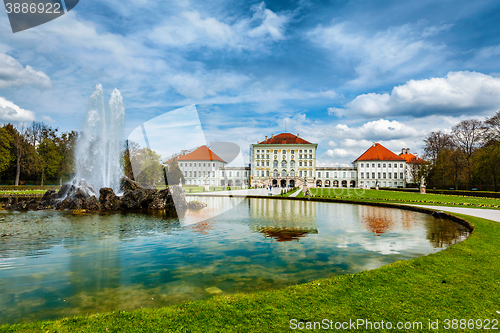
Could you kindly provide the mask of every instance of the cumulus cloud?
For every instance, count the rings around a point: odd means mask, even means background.
[[[166,20],[160,25],[154,28],[148,38],[157,43],[175,47],[198,46],[206,46],[214,48],[225,48],[229,47],[239,49],[249,49],[254,48],[267,41],[276,41],[285,39],[285,28],[290,19],[290,15],[276,13],[266,8],[264,2],[250,7],[254,14],[249,18],[241,18],[233,22],[227,22],[213,17],[208,17],[195,10],[187,11],[183,11],[179,16],[171,17]],[[227,21],[231,19],[225,19]]]
[[[434,78],[423,80],[411,80],[402,85],[394,87],[390,93],[371,93],[359,95],[344,108],[333,108],[328,114],[371,117],[405,115],[415,117],[423,117],[436,114],[457,116],[467,114],[473,115],[498,109],[500,102],[500,79],[481,73],[465,71],[449,72],[445,78]]]
[[[384,119],[379,119],[379,120],[368,122],[358,127],[350,127],[345,124],[339,124],[335,126],[335,135],[339,137],[360,138],[371,140],[380,140],[395,139],[419,136],[425,133],[412,127],[404,124],[395,120],[392,121]]]
[[[442,61],[443,45],[436,45],[425,38],[450,28],[450,26],[427,27],[423,31],[419,26],[409,24],[391,27],[386,30],[375,33],[360,30],[348,21],[325,26],[319,25],[308,33],[309,38],[315,43],[331,52],[337,62],[339,58],[345,61],[354,63],[357,78],[348,83],[358,86],[364,86],[401,76],[418,72],[431,66],[435,66]]]
[[[45,89],[52,87],[52,83],[49,77],[43,72],[34,70],[29,64],[25,67],[18,61],[12,57],[4,53],[0,53],[0,89],[3,89],[11,87],[17,87],[26,85],[30,85],[38,88]]]
[[[7,100],[0,96],[0,121],[11,122],[18,122],[35,121],[35,113],[31,111],[23,109],[18,106],[12,102]]]

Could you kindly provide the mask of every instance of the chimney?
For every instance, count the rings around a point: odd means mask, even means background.
[[[271,134],[271,138],[273,138],[273,134]]]
[[[410,148],[406,148],[406,154],[410,154]]]
[[[401,154],[405,154],[405,148],[402,148]]]
[[[269,137],[265,136],[265,140],[267,140],[267,138]]]
[[[298,132],[297,137],[300,137],[299,133]]]

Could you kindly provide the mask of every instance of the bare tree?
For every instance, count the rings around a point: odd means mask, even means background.
[[[454,146],[450,135],[442,132],[441,130],[437,132],[433,132],[424,140],[425,144],[424,151],[424,156],[433,163],[434,165],[440,152],[446,149],[450,149]]]
[[[478,149],[484,141],[484,127],[483,122],[475,119],[471,119],[467,120],[464,120],[452,128],[452,140],[454,144],[462,153],[465,159],[465,164],[467,175],[467,183],[470,187],[472,174],[473,155]]]
[[[489,140],[493,140],[500,141],[500,111],[498,111],[495,115],[491,117],[486,119],[484,123],[485,127],[485,134],[487,139]]]

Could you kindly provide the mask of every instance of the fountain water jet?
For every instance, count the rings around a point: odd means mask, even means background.
[[[76,171],[73,184],[83,190],[89,195],[99,196],[99,189],[105,187],[112,188],[115,193],[120,193],[120,181],[123,176],[123,169],[120,162],[123,146],[122,142],[125,110],[122,97],[119,90],[115,89],[112,93],[107,107],[105,107],[103,90],[101,84],[97,84],[94,92],[89,99],[89,105],[82,133],[78,141],[76,149],[75,164]]]

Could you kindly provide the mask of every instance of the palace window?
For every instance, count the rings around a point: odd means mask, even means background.
[[[351,172],[351,178],[354,178],[355,177],[355,173],[353,172]]]
[[[269,177],[269,170],[266,171],[266,176]]]
[[[283,169],[281,173],[282,178],[283,177],[286,177],[287,173],[286,170]]]
[[[266,161],[266,166],[269,166],[269,161]]]
[[[269,159],[269,155],[266,155],[266,158]]]
[[[394,173],[394,179],[397,179],[397,173]]]
[[[192,177],[192,171],[189,171],[189,177]]]
[[[225,175],[224,171],[222,171],[222,177],[226,176]]]
[[[337,176],[337,172],[334,172],[334,176],[336,179]]]
[[[310,158],[312,159],[313,157],[312,156],[314,155],[310,154],[309,157]]]
[[[273,176],[276,177],[278,177],[278,170],[274,170],[273,172]]]
[[[400,173],[400,179],[401,179],[405,178],[403,177],[403,173]]]
[[[286,160],[283,160],[281,164],[282,169],[283,168],[286,168],[287,167],[287,163]]]
[[[189,163],[190,168],[192,165],[192,163]]]
[[[376,173],[372,172],[372,179],[375,179],[375,174]]]
[[[302,166],[302,161],[299,161],[299,166]]]
[[[400,164],[400,168],[403,168],[403,164]]]
[[[207,176],[206,175],[206,171],[203,171],[203,177]]]
[[[366,174],[366,178],[369,179],[370,178],[369,175],[370,175],[368,171]]]
[[[364,166],[363,162],[362,164],[361,162],[361,168],[365,167]]]
[[[388,166],[388,168],[391,168],[391,163],[389,163]]]
[[[302,150],[299,150],[299,154],[303,153],[302,152]]]
[[[302,154],[299,154],[299,159],[302,159]]]
[[[364,178],[364,173],[362,171],[360,175],[361,175],[361,178]]]
[[[215,177],[215,171],[212,172],[212,177]]]
[[[240,173],[238,171],[236,176],[239,177],[240,175]]]
[[[387,178],[386,177],[386,173],[383,173],[383,179]]]
[[[329,178],[329,172],[326,172],[326,178]]]
[[[381,178],[381,174],[379,171],[377,175],[378,177],[379,180]]]
[[[343,172],[343,178],[346,178],[346,172]]]
[[[213,163],[213,167],[215,167],[215,163]]]
[[[391,179],[391,177],[392,173],[388,173],[388,178]]]
[[[278,161],[276,160],[274,160],[273,165],[274,168],[277,168],[278,166]]]
[[[302,171],[299,171],[299,177],[302,177]]]
[[[257,162],[257,166],[260,166],[260,164],[258,160]]]
[[[312,150],[309,150],[309,153],[312,153]]]
[[[309,166],[312,166],[312,161],[309,161]]]
[[[261,176],[264,177],[264,171],[261,171]]]
[[[292,169],[290,173],[291,177],[295,177],[295,171],[293,170]]]
[[[196,177],[196,171],[194,171],[194,177]]]
[[[257,150],[257,153],[261,152],[259,151],[261,150]]]
[[[387,167],[386,166],[385,162],[383,165],[383,168]],[[384,176],[384,178],[385,178],[385,177]]]
[[[232,177],[232,172],[230,170],[229,174],[229,177]]]
[[[375,168],[375,163],[372,163],[372,168]]]
[[[321,178],[321,172],[318,172],[318,178]]]
[[[274,150],[274,154],[277,154],[278,152],[278,150]]]
[[[378,168],[382,167],[381,166],[380,162],[379,164],[378,162]]]
[[[293,155],[295,151],[293,150],[291,150],[291,154]]]
[[[295,166],[295,161],[293,160],[291,160],[290,165],[291,168],[294,168]]]

